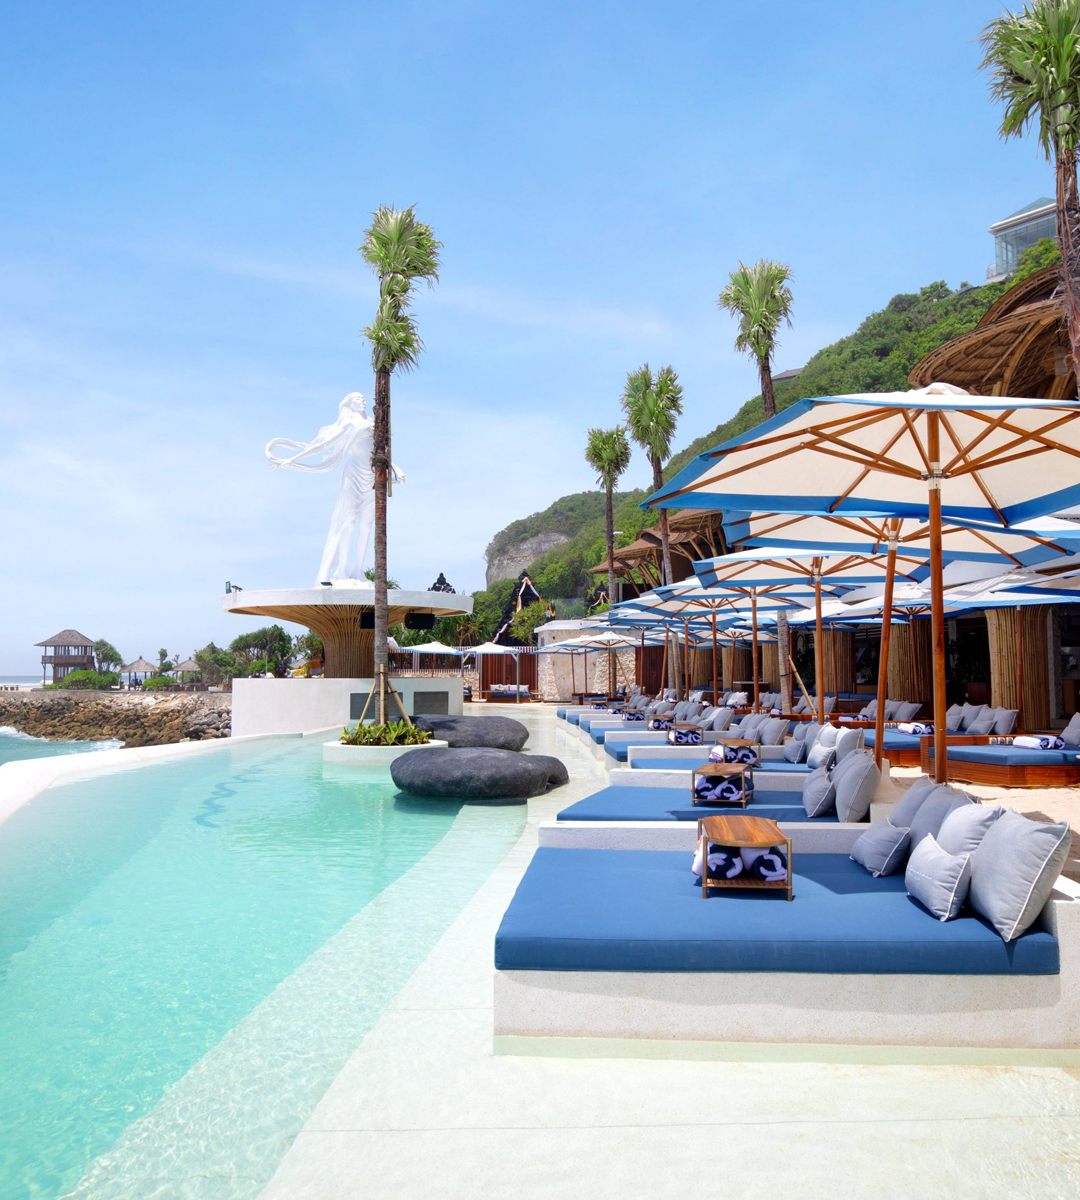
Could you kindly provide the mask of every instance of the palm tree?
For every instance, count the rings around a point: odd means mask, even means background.
[[[747,353],[756,360],[759,372],[765,419],[775,416],[776,410],[771,371],[771,360],[776,344],[776,335],[781,323],[786,320],[789,326],[793,296],[788,285],[792,273],[786,264],[762,259],[749,268],[740,261],[738,268],[730,273],[729,281],[719,296],[719,307],[739,319],[739,330],[735,343],[736,349]]]
[[[1075,373],[1080,381],[1080,199],[1078,195],[1076,151],[1080,133],[1080,0],[1033,0],[1018,13],[1008,12],[985,27],[980,38],[985,52],[981,68],[990,72],[992,95],[1005,106],[999,132],[1002,138],[1020,137],[1035,123],[1038,140],[1048,162],[1054,162],[1056,179],[1057,236],[1061,256],[1068,329]]]
[[[386,513],[390,459],[390,375],[396,370],[407,371],[415,366],[423,347],[409,305],[421,280],[432,286],[438,279],[440,243],[429,226],[417,220],[412,206],[401,211],[385,205],[376,210],[360,251],[379,279],[379,303],[373,323],[363,330],[371,345],[373,368],[376,376],[372,463],[375,479],[374,551],[374,656],[379,724],[386,721],[385,673],[388,662],[388,630]]]
[[[647,363],[639,369],[628,373],[621,400],[631,438],[644,450],[652,468],[654,492],[663,486],[663,461],[668,458],[678,418],[682,410],[682,387],[678,382],[678,375],[671,366],[664,366],[654,375]],[[669,542],[667,510],[659,508],[659,520],[665,584],[674,582]]]
[[[629,465],[631,452],[624,428],[617,426],[608,430],[594,428],[589,430],[585,456],[587,462],[597,473],[598,482],[604,487],[606,495],[606,543],[608,555],[608,605],[615,603],[614,538],[613,491],[616,484]]]
[[[789,327],[793,297],[789,284],[791,269],[784,263],[763,259],[749,267],[740,261],[738,268],[730,273],[729,281],[718,297],[719,307],[739,319],[739,330],[735,343],[736,349],[748,353],[757,362],[765,419],[777,415],[771,368],[777,333],[782,322],[786,321]],[[777,620],[777,642],[782,710],[791,712],[792,696],[788,618],[781,610]]]

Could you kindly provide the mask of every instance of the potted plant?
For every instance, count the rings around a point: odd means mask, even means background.
[[[323,762],[365,767],[385,767],[402,754],[421,748],[447,748],[447,742],[433,739],[431,733],[404,721],[368,725],[360,724],[350,728],[346,727],[338,739],[323,744]]]

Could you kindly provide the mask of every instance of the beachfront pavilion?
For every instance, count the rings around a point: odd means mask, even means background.
[[[53,683],[59,683],[71,672],[77,670],[93,670],[95,666],[92,640],[74,629],[67,629],[35,645],[44,651],[41,657],[42,673],[42,684],[46,682],[46,672],[51,669]]]

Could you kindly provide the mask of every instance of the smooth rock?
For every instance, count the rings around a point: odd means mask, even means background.
[[[451,799],[515,799],[523,801],[569,782],[568,771],[560,760],[549,756],[529,755],[496,748],[479,747],[473,748],[422,749],[401,757],[391,764],[391,775],[396,787],[409,795]]]
[[[504,716],[475,716],[421,715],[413,719],[416,726],[432,733],[435,738],[446,741],[451,748],[487,747],[515,751],[522,750],[528,739],[528,730],[522,723]]]

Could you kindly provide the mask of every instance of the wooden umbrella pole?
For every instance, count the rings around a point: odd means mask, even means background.
[[[759,709],[758,649],[757,606],[756,588],[751,590],[752,636],[752,669],[753,691],[753,703],[755,712]]]
[[[584,662],[583,666],[584,678],[584,694],[583,699],[588,697],[589,693],[588,680],[588,649],[584,648]]]
[[[719,697],[718,685],[717,636],[716,610],[712,610],[712,650],[713,656],[712,669],[712,698],[714,706],[718,703]]]
[[[821,590],[821,559],[813,559],[815,594],[816,623],[815,638],[815,671],[816,675],[815,686],[817,697],[818,719],[820,724],[824,725],[824,661],[822,603]]]
[[[642,629],[640,636],[640,647],[639,654],[637,658],[637,667],[635,681],[642,691],[646,690],[644,685],[645,665],[645,633]]]
[[[880,771],[883,755],[883,744],[892,612],[897,544],[895,524],[889,531],[885,586],[883,601],[875,721],[875,743],[874,748],[875,762]]]
[[[691,681],[690,648],[688,619],[684,619],[684,668],[683,672],[684,686],[684,699],[688,700],[690,691]]]
[[[922,695],[918,663],[918,648],[915,627],[915,621],[909,616],[908,621],[910,648],[911,653],[914,695],[913,699],[917,702],[922,703]]]
[[[669,639],[670,635],[669,630],[665,626],[665,638],[660,677],[660,682],[658,690],[658,696],[662,697],[664,693],[667,674],[666,675],[669,650]]]
[[[837,698],[837,703],[839,703],[839,684],[838,667],[837,644],[838,634],[836,628],[834,627],[830,629],[830,639],[832,666],[834,677],[834,692]]]
[[[1022,607],[1018,605],[1016,609],[1016,698],[1017,708],[1016,729],[1017,733],[1024,733],[1024,709],[1023,698],[1024,676],[1023,660],[1024,644],[1022,618]]]
[[[572,683],[572,688],[571,699],[576,692],[576,674],[574,665],[574,661],[577,653],[573,650],[570,655]]]
[[[930,544],[931,600],[931,636],[935,759],[934,778],[939,783],[946,783],[948,776],[947,757],[945,636],[943,594],[942,520],[940,454],[940,414],[930,410],[927,414],[927,452],[930,468],[928,484],[928,507]]]

